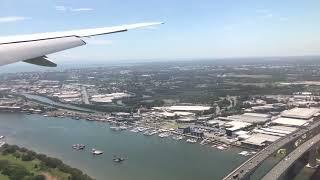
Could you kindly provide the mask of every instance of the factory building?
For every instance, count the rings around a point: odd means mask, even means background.
[[[319,109],[317,108],[292,108],[294,109],[287,110],[282,112],[280,117],[272,121],[271,124],[283,126],[294,127],[299,127],[307,125],[314,119],[314,116],[318,115],[319,111]]]
[[[241,115],[234,115],[226,117],[219,117],[218,120],[225,121],[237,121],[249,123],[254,124],[264,124],[269,121],[271,120],[271,115],[267,114],[253,113],[245,113]]]
[[[213,107],[207,106],[197,106],[194,105],[190,106],[175,106],[159,107],[153,107],[153,109],[158,110],[170,112],[177,111],[184,111],[196,113],[201,113],[207,111],[208,111]]]
[[[248,147],[255,148],[261,148],[270,144],[274,142],[280,138],[279,136],[275,136],[266,134],[254,133],[251,137],[246,139],[243,141],[242,142],[243,145]]]

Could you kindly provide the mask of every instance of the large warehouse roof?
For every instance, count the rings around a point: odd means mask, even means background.
[[[317,108],[292,108],[294,109],[287,110],[281,113],[281,116],[284,117],[292,118],[305,119],[309,119],[313,117],[313,115],[319,112],[319,109]]]
[[[220,120],[227,121],[239,121],[244,122],[256,124],[254,123],[264,123],[270,120],[271,119],[270,115],[265,114],[253,113],[244,113],[246,114],[238,115],[234,115],[226,117],[221,117],[217,118]]]
[[[276,136],[264,134],[256,133],[258,134],[254,134],[249,138],[244,141],[242,141],[243,143],[248,144],[260,146],[266,145],[263,143],[268,142],[273,142],[280,138],[279,136]]]
[[[308,121],[300,119],[289,118],[285,118],[282,117],[278,118],[272,121],[272,123],[281,125],[292,126],[301,126],[308,122]]]
[[[154,107],[154,109],[166,110],[173,111],[204,111],[209,110],[212,108],[209,106],[170,106],[168,107]]]
[[[248,127],[253,125],[250,123],[238,121],[232,121],[227,123],[226,122],[225,126],[232,126],[228,128],[227,129],[227,130],[234,131],[235,131]]]

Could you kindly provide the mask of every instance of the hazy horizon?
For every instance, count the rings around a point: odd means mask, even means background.
[[[0,67],[0,74],[5,73],[27,72],[48,71],[58,71],[66,69],[87,68],[95,67],[120,66],[125,66],[138,65],[152,63],[179,63],[183,64],[188,63],[215,63],[220,65],[235,64],[245,64],[278,63],[296,63],[298,62],[303,64],[314,63],[320,63],[320,55],[318,56],[287,56],[279,57],[281,56],[267,57],[249,57],[227,58],[188,58],[166,59],[144,59],[138,60],[134,59],[130,60],[95,60],[97,61],[92,60],[84,61],[70,60],[62,62],[59,62],[57,67],[46,67],[29,64],[24,62],[20,62],[7,65]]]

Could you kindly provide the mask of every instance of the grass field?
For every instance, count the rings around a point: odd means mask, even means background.
[[[40,169],[40,161],[37,159],[30,161],[23,161],[19,158],[17,158],[10,154],[6,155],[4,155],[0,154],[0,160],[5,160],[9,161],[10,165],[17,165],[25,167],[28,171],[29,172],[34,174],[35,175],[42,174],[46,173],[44,174],[50,175],[53,179],[66,180],[67,180],[70,175],[60,171],[57,169],[53,169],[51,168],[47,170],[44,170]],[[0,175],[0,180],[9,180],[9,178],[8,177],[1,174]]]

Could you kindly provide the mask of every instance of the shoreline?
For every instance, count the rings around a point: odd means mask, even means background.
[[[177,136],[183,136],[184,140],[194,139],[198,142],[194,143],[200,145],[210,146],[217,149],[217,146],[225,146],[225,148],[221,148],[222,151],[231,148],[238,148],[244,151],[248,150],[255,152],[260,150],[258,149],[238,145],[235,143],[228,142],[213,138],[203,138],[186,134],[179,133],[175,130],[171,130],[167,128],[158,127],[143,123],[139,122],[129,123],[127,121],[121,122],[115,120],[115,118],[108,113],[102,113],[104,114],[96,113],[92,114],[90,113],[75,111],[71,111],[64,109],[58,109],[60,110],[40,113],[33,113],[19,112],[27,115],[34,114],[40,115],[46,117],[52,117],[64,119],[65,118],[69,118],[73,120],[82,120],[86,121],[93,122],[107,123],[108,125],[117,127],[124,126],[128,127],[124,130],[130,131],[135,128],[141,127],[146,129],[142,132],[135,132],[138,134],[142,134],[146,131],[150,130],[161,131],[153,135],[158,135],[164,132],[171,132],[170,136],[174,135]],[[210,141],[205,144],[201,144],[200,142],[206,139]],[[12,113],[11,111],[7,113]]]

